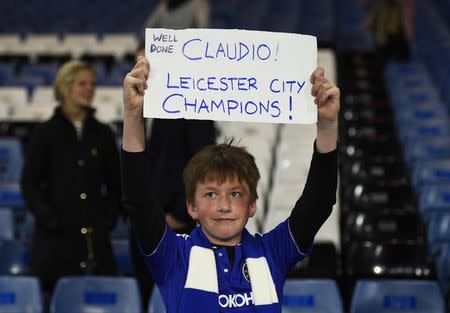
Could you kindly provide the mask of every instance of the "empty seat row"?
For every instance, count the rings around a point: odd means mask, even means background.
[[[0,85],[9,86],[25,86],[32,92],[35,87],[40,86],[48,86],[53,84],[58,68],[62,62],[51,61],[51,62],[31,64],[27,63],[22,64],[19,62],[0,62]],[[96,73],[96,84],[104,86],[121,86],[126,73],[130,71],[132,64],[128,62],[112,62],[110,65],[108,61],[96,60],[87,60],[92,66]],[[68,57],[62,61],[67,61],[72,59]]]
[[[342,100],[340,118],[340,167],[341,181],[340,190],[341,210],[340,221],[342,246],[345,299],[350,298],[353,284],[358,279],[378,278],[433,279],[436,275],[433,263],[426,245],[426,237],[418,209],[415,192],[410,183],[410,173],[404,163],[400,142],[397,136],[397,120],[388,95],[383,85],[382,67],[374,55],[354,54],[340,56],[339,73]]]
[[[44,106],[48,105],[53,107],[57,105],[57,101],[55,97],[53,87],[49,86],[37,86],[29,96],[26,88],[20,87],[0,87],[0,105],[6,105],[16,106],[31,105]],[[100,86],[95,89],[95,96],[93,102],[94,107],[105,103],[122,104],[122,87],[112,87]]]
[[[50,310],[51,313],[68,313],[91,312],[118,313],[141,313],[141,306],[139,293],[136,281],[132,278],[105,277],[99,278],[80,278],[73,277],[71,278],[63,278],[59,280],[51,299]],[[33,277],[0,276],[0,312],[17,313],[40,313],[45,312],[42,294],[38,280]]]
[[[228,1],[225,3],[219,0],[211,1],[211,25],[213,28],[242,29],[287,32],[313,35],[317,37],[319,44],[330,45],[335,43],[336,39],[336,35],[334,29],[334,24],[336,20],[336,12],[334,9],[337,1],[332,0],[320,0],[313,3],[308,3],[304,1],[292,0],[275,1],[271,0],[247,1]]]
[[[11,274],[15,275],[28,273],[28,261],[29,247],[34,229],[34,219],[32,214],[28,212],[15,212],[18,211],[8,208],[0,208],[0,255],[2,256],[0,260],[0,275]],[[129,239],[129,226],[120,218],[117,224],[111,235],[112,245],[119,271],[121,275],[130,275],[134,273],[133,267],[130,254]]]
[[[7,121],[42,121],[50,118],[57,104],[52,87],[41,86],[34,88],[30,98],[28,95],[28,90],[24,87],[0,87],[0,120]],[[96,110],[96,115],[99,120],[108,123],[114,121],[121,120],[123,108],[122,99],[122,87],[97,87],[92,105]]]
[[[448,78],[449,66],[449,48],[447,44],[450,34],[448,26],[444,21],[445,13],[438,10],[439,1],[430,2],[429,5],[419,1],[416,8],[417,16],[415,20],[417,31],[412,49],[412,59],[408,62],[403,63],[393,62],[388,65],[385,75],[389,94],[392,100],[397,128],[405,160],[417,200],[420,218],[426,228],[428,249],[429,254],[433,258],[439,284],[444,294],[448,294],[450,277],[447,270],[450,259],[448,252],[448,247],[450,243],[449,231],[450,227],[447,216],[450,212],[450,109],[449,82]]]
[[[59,280],[50,302],[50,313],[68,313],[91,312],[116,313],[142,313],[140,300],[136,281],[132,278],[96,277],[67,277]],[[397,311],[413,311],[419,313],[444,313],[444,304],[436,283],[432,281],[384,280],[360,280],[357,284],[352,298],[351,313],[379,313]],[[332,280],[288,280],[285,285],[282,300],[283,312],[339,313],[344,312],[342,300],[337,284]],[[0,312],[27,313],[44,313],[42,297],[38,281],[33,277],[8,277],[2,276],[0,280]],[[155,288],[151,298],[148,313],[166,313],[160,292]]]
[[[438,285],[434,281],[390,280],[362,280],[357,282],[352,298],[350,313],[378,313],[399,311],[403,312],[432,313],[441,313],[445,312],[443,299],[440,293]],[[319,280],[288,280],[284,287],[284,292],[282,302],[282,311],[285,313],[303,312],[316,313],[340,313],[345,312],[340,292],[336,282],[332,280]],[[149,306],[149,313],[165,313],[164,303],[158,289],[156,287],[153,292]]]
[[[0,37],[0,54],[7,55],[25,55],[34,58],[40,55],[69,55],[75,59],[85,54],[96,55],[112,55],[118,60],[123,58],[127,54],[133,54],[137,47],[138,43],[138,39],[136,35],[132,33],[114,34],[104,34],[101,38],[94,33],[89,33],[65,34],[62,38],[56,34],[28,34],[24,39],[18,34],[10,33],[12,34],[2,34]]]

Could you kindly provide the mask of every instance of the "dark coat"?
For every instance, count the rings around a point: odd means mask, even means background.
[[[62,275],[81,274],[80,262],[86,261],[86,238],[81,233],[81,227],[91,226],[94,230],[93,239],[97,274],[114,274],[117,270],[109,237],[109,233],[115,225],[119,210],[120,200],[120,167],[115,137],[111,129],[94,118],[92,109],[88,109],[88,116],[84,123],[82,135],[79,140],[75,128],[58,107],[51,119],[36,128],[28,145],[22,177],[22,191],[28,208],[35,217],[36,227],[33,239],[30,262],[32,273],[40,277],[45,287],[51,287],[55,280]]]
[[[150,162],[150,171],[152,175],[151,183],[153,195],[158,204],[163,208],[166,213],[170,213],[179,220],[187,224],[186,232],[189,233],[195,226],[195,222],[188,216],[185,200],[185,194],[183,178],[183,170],[191,158],[199,151],[206,146],[214,144],[216,135],[213,121],[205,120],[169,119],[153,119],[151,135],[149,139],[148,146]]]

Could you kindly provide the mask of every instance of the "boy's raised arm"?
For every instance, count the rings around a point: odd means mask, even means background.
[[[337,164],[338,114],[340,107],[340,92],[334,83],[328,81],[325,77],[323,68],[319,67],[311,74],[312,91],[318,110],[317,135],[314,147],[314,151],[306,183],[302,195],[297,202],[289,218],[289,225],[293,236],[300,249],[306,250],[312,243],[317,232],[329,216],[336,201],[337,175]]]
[[[122,155],[121,161],[122,165],[122,186],[124,207],[129,215],[133,229],[145,253],[150,254],[156,248],[164,233],[165,229],[165,218],[162,210],[158,208],[151,195],[150,184],[150,178],[148,158],[145,152],[145,132],[143,114],[143,100],[145,91],[148,87],[146,82],[150,72],[150,65],[146,57],[140,56],[135,66],[127,75],[124,80],[123,94],[124,108]]]

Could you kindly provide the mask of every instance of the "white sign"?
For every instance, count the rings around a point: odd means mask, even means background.
[[[315,123],[317,119],[317,109],[311,94],[310,76],[316,67],[317,61],[317,46],[315,37],[305,35],[256,31],[207,29],[172,30],[168,29],[146,29],[145,55],[150,62],[151,70],[146,93],[144,99],[144,117],[198,119],[236,121],[284,123]]]

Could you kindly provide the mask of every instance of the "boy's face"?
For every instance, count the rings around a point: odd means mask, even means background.
[[[249,217],[253,217],[256,211],[256,203],[250,201],[250,193],[247,183],[240,181],[235,177],[231,180],[227,180],[220,185],[216,180],[212,180],[197,183],[195,194],[194,202],[187,202],[188,213],[194,220],[198,220],[204,233],[211,243],[220,245],[233,246],[237,244],[241,241],[242,232],[247,222]]]

